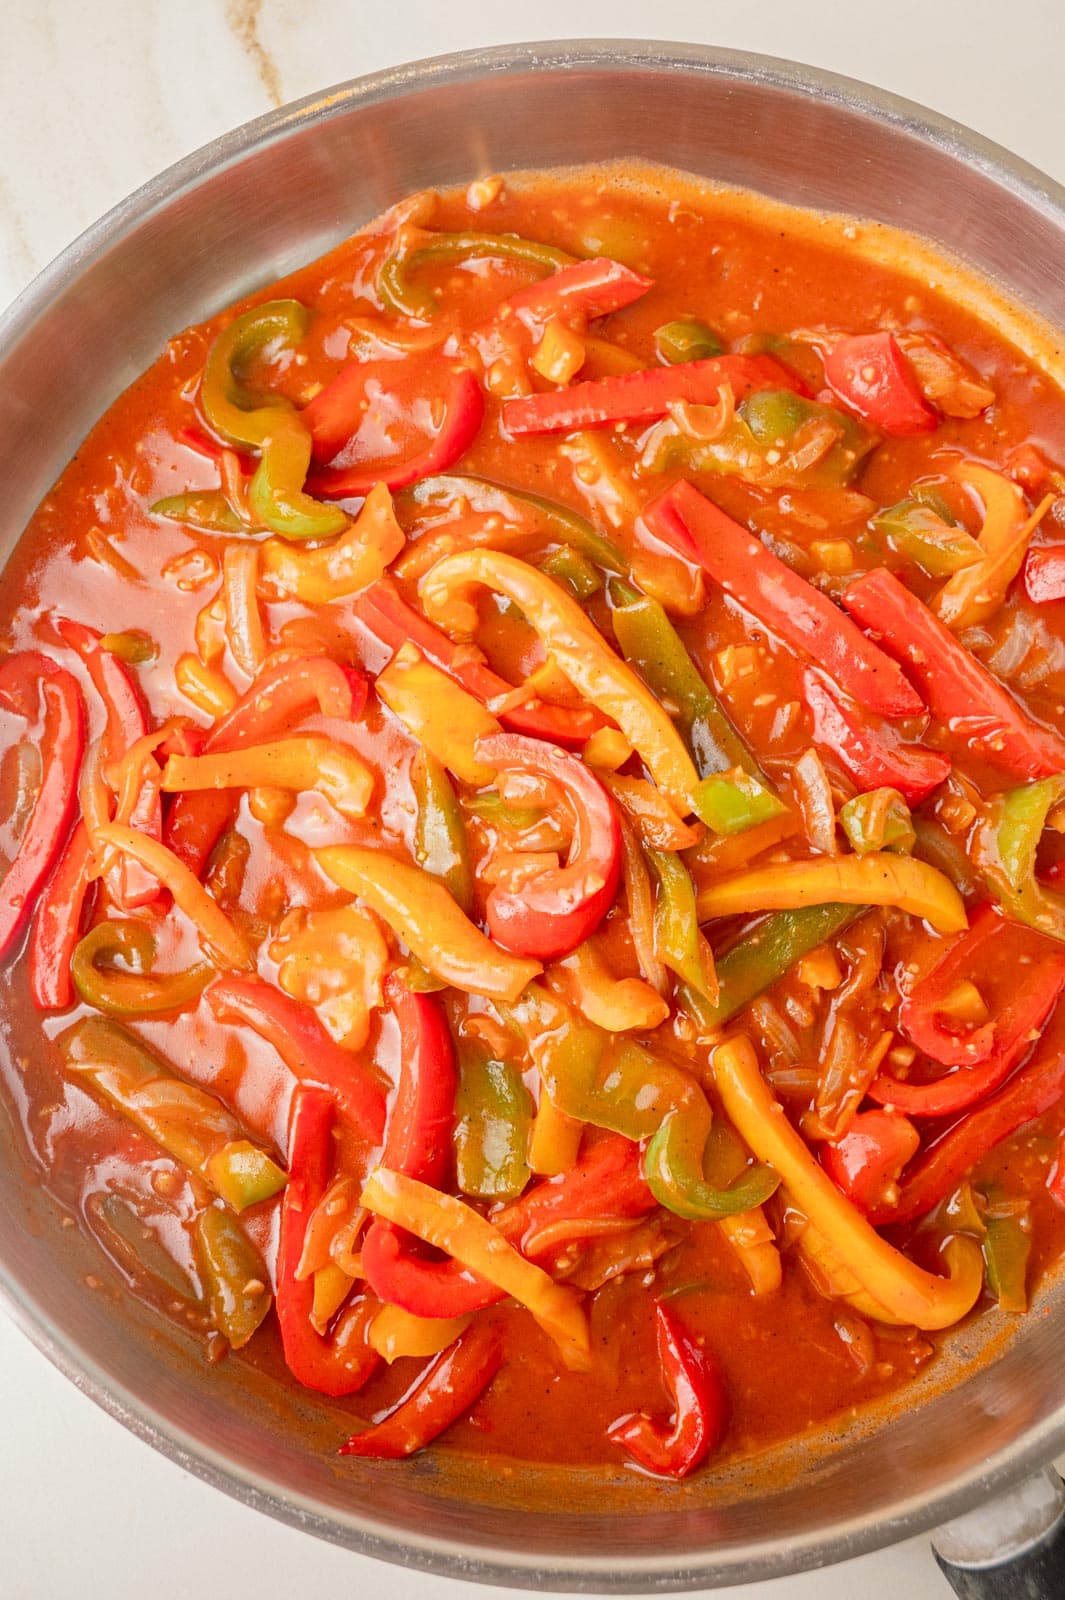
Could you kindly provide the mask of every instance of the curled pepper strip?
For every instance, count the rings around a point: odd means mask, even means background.
[[[893,660],[862,634],[834,603],[767,550],[761,541],[688,483],[681,480],[644,512],[649,528],[673,550],[702,567],[727,594],[793,648],[814,659],[841,688],[872,711],[887,717],[920,715],[923,702]]]
[[[328,1339],[313,1327],[314,1275],[298,1275],[309,1222],[330,1182],[333,1149],[332,1128],[336,1105],[331,1092],[301,1083],[293,1098],[289,1132],[289,1180],[282,1203],[278,1251],[276,1304],[286,1365],[302,1385],[335,1398],[361,1390],[379,1363],[377,1352],[368,1344],[367,1333],[378,1306],[365,1295],[342,1310]]]
[[[340,538],[314,550],[297,550],[284,541],[267,540],[260,551],[262,575],[283,595],[291,596],[307,604],[324,604],[356,594],[378,580],[405,545],[405,536],[396,521],[388,488],[379,483],[372,486],[359,513]]]
[[[96,925],[78,944],[71,957],[71,977],[81,999],[106,1015],[122,1017],[147,1015],[178,1010],[194,1002],[214,974],[213,966],[204,962],[182,972],[157,975],[150,974],[157,944],[149,927],[138,921],[105,921]],[[130,971],[114,970],[114,957],[120,958]]]
[[[517,1253],[493,1224],[461,1200],[403,1174],[380,1167],[370,1174],[362,1192],[361,1204],[371,1212],[414,1233],[426,1243],[444,1251],[465,1267],[526,1307],[546,1333],[556,1341],[564,1362],[572,1370],[587,1370],[591,1365],[588,1326],[578,1295]]]
[[[311,315],[300,302],[290,299],[265,302],[239,315],[217,336],[208,354],[199,397],[207,420],[215,431],[234,445],[261,448],[278,421],[279,414],[292,411],[291,403],[281,396],[253,394],[245,387],[238,374],[242,364],[276,340],[294,346],[305,337]]]
[[[85,745],[85,713],[81,692],[74,677],[38,652],[28,651],[9,656],[0,665],[0,707],[30,719],[35,717],[39,705],[44,714],[41,738],[42,774],[34,808],[0,887],[0,959],[9,952],[30,917],[37,897],[64,846],[77,800],[78,776]]]
[[[513,600],[573,686],[605,716],[615,721],[645,763],[655,781],[683,816],[690,811],[689,796],[697,781],[697,773],[678,730],[646,685],[609,647],[576,601],[549,578],[513,556],[486,550],[472,550],[444,558],[424,578],[421,591],[427,610],[443,618],[461,614],[464,630],[473,633],[477,613],[462,597],[481,584]]]
[[[231,444],[259,448],[261,457],[248,490],[249,510],[261,525],[289,539],[329,538],[345,528],[348,519],[337,508],[323,506],[302,491],[311,457],[311,438],[290,401],[283,396],[254,394],[245,387],[238,373],[242,364],[276,340],[295,346],[305,337],[311,316],[307,309],[294,299],[267,302],[242,313],[217,336],[207,356],[199,402],[210,425]]]
[[[258,523],[289,541],[326,540],[343,533],[350,520],[339,508],[324,505],[303,490],[311,462],[313,442],[303,421],[293,413],[277,412],[262,443],[260,460],[248,487],[248,508]]]
[[[697,1468],[721,1439],[726,1425],[727,1407],[723,1380],[715,1360],[692,1336],[669,1305],[660,1299],[655,1306],[658,1357],[663,1377],[672,1401],[673,1415],[668,1427],[639,1412],[613,1423],[607,1435],[611,1442],[622,1446],[643,1469],[655,1475],[681,1479]]]
[[[317,1083],[334,1092],[338,1106],[374,1144],[379,1143],[385,1128],[385,1095],[355,1054],[334,1042],[313,1010],[258,979],[229,976],[218,978],[205,995],[218,1021],[245,1024],[274,1046],[284,1063],[298,1080]]]
[[[378,1459],[398,1459],[411,1455],[428,1444],[467,1412],[491,1383],[503,1362],[501,1329],[486,1321],[469,1327],[433,1361],[413,1391],[371,1427],[351,1437],[338,1453],[343,1456],[357,1456]]]
[[[819,906],[829,902],[854,905],[890,905],[927,920],[938,931],[945,934],[963,931],[968,925],[961,896],[944,874],[920,860],[879,850],[868,855],[786,862],[765,868],[758,868],[704,888],[697,897],[700,920],[764,911]]]
[[[379,640],[397,650],[410,642],[427,660],[449,676],[484,704],[511,696],[513,686],[492,670],[473,646],[453,644],[449,637],[406,602],[387,576],[360,595],[353,605],[356,615]],[[554,706],[533,701],[500,713],[503,724],[517,732],[579,750],[604,721],[591,707]]]
[[[395,931],[425,968],[446,982],[469,993],[502,1000],[514,1000],[541,969],[540,962],[518,958],[497,948],[465,915],[444,885],[419,868],[374,850],[348,845],[315,849],[314,856],[324,873],[342,888],[359,897]]]
[[[944,1279],[919,1268],[878,1235],[872,1225],[841,1195],[787,1119],[763,1077],[753,1047],[744,1036],[735,1036],[717,1047],[711,1058],[713,1074],[728,1116],[751,1149],[778,1172],[785,1189],[833,1249],[869,1297],[891,1317],[926,1331],[947,1328],[965,1316],[978,1299],[983,1283],[983,1261],[977,1241],[957,1234],[948,1241],[945,1252],[950,1276]]]
[[[410,283],[410,275],[423,266],[454,264],[470,260],[496,259],[526,263],[548,274],[573,265],[574,257],[558,248],[512,234],[495,235],[472,232],[434,234],[427,242],[408,252],[398,250],[386,257],[379,271],[377,285],[379,295],[388,309],[421,320],[430,320],[437,309],[436,297]]]
[[[513,952],[545,961],[567,955],[594,931],[613,902],[621,875],[621,837],[616,805],[597,777],[574,756],[538,741],[511,734],[498,734],[477,740],[476,755],[496,772],[533,772],[558,784],[573,811],[575,829],[566,865],[539,873],[515,892],[494,885],[486,902],[486,917],[493,939]]]
[[[394,492],[434,474],[445,472],[465,454],[477,436],[484,414],[484,394],[474,373],[468,368],[451,365],[443,391],[443,418],[427,446],[396,463],[388,460],[316,469],[310,476],[307,487],[330,500],[367,496],[377,483]],[[350,426],[345,437],[353,435],[364,413],[365,372],[361,363],[344,370],[306,409],[302,415],[314,438],[328,438],[327,450],[336,438],[337,414],[345,405],[350,407]],[[326,459],[337,453],[334,448]]]
[[[1027,515],[1024,497],[1017,483],[977,462],[962,462],[955,471],[955,476],[967,487],[975,491],[983,503],[983,523],[978,538],[980,559],[952,575],[931,599],[931,608],[942,622],[957,632],[985,621],[1003,604],[1008,590],[1024,562],[1031,536],[1054,501],[1054,493],[1047,494],[1031,515]]]

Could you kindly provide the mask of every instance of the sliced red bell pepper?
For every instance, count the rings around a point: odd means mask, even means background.
[[[1065,738],[1030,718],[1000,683],[965,649],[946,626],[886,568],[878,568],[853,582],[843,594],[843,606],[898,661],[903,663],[925,697],[930,712],[951,735],[973,748],[992,765],[1021,779],[1047,777],[1065,771]]]
[[[431,475],[446,472],[467,451],[477,435],[484,413],[484,394],[473,371],[438,358],[418,357],[419,392],[443,397],[443,418],[426,447],[400,460],[359,461],[310,472],[306,485],[310,493],[332,499],[366,496],[377,482],[395,492]],[[388,402],[396,383],[397,366],[394,362],[354,363],[343,369],[299,415],[312,435],[314,459],[321,464],[333,461],[355,438],[368,413]]]
[[[689,1475],[721,1440],[727,1422],[727,1403],[723,1379],[714,1357],[696,1341],[669,1305],[661,1300],[656,1303],[658,1356],[664,1380],[672,1401],[673,1414],[668,1426],[640,1412],[615,1422],[608,1431],[608,1439],[624,1448],[641,1468],[655,1475],[679,1479]]]
[[[858,1113],[842,1140],[822,1146],[821,1164],[842,1193],[865,1214],[884,1204],[886,1198],[897,1191],[899,1176],[920,1145],[920,1134],[907,1118],[894,1112],[877,1110]]]
[[[937,425],[937,414],[924,397],[913,371],[892,334],[884,331],[844,338],[827,351],[824,358],[825,379],[837,398],[856,415],[890,436],[904,437],[933,431]]]
[[[458,646],[405,600],[390,578],[383,578],[351,601],[358,619],[382,642],[397,650],[408,641],[429,661],[485,704],[510,694],[513,687],[490,668],[469,645]],[[567,707],[536,703],[503,712],[500,720],[515,732],[573,749],[581,749],[594,732],[605,725],[605,719],[591,707]]]
[[[654,286],[652,280],[609,258],[601,257],[575,263],[518,291],[503,302],[496,315],[502,318],[512,313],[528,324],[542,324],[554,315],[567,321],[579,318],[586,321],[621,310],[641,297]]]
[[[867,1091],[871,1099],[914,1116],[942,1116],[965,1110],[998,1088],[1031,1047],[1065,987],[1065,950],[1056,942],[1005,918],[989,903],[972,916],[969,930],[904,1000],[900,1009],[900,1025],[924,1053],[956,1070],[926,1083],[908,1083],[881,1072]],[[1005,962],[1015,979],[992,1021],[967,1032],[951,1029],[937,1006],[959,981],[1001,968]]]
[[[85,823],[79,822],[70,837],[53,874],[38,902],[29,944],[30,986],[35,1005],[41,1010],[66,1009],[74,1003],[74,989],[71,974],[71,960],[80,938],[84,906],[91,887],[94,857]]]
[[[927,1213],[958,1186],[968,1173],[998,1144],[1057,1105],[1065,1092],[1065,1011],[1058,1011],[1028,1060],[996,1094],[974,1109],[965,1112],[903,1175],[897,1205],[884,1204],[869,1214],[871,1222],[877,1227],[891,1223],[908,1223]]]
[[[366,704],[368,685],[362,673],[327,658],[298,656],[265,668],[235,705],[216,722],[202,743],[201,752],[224,751],[267,741],[273,735],[286,730],[316,705],[323,715],[344,720],[358,719]],[[175,796],[166,816],[163,841],[199,876],[234,810],[231,792],[206,790]]]
[[[503,426],[512,437],[574,432],[592,428],[649,422],[665,416],[671,404],[682,401],[692,404],[714,404],[723,385],[729,383],[738,403],[752,390],[772,389],[804,390],[800,380],[772,357],[728,354],[666,367],[658,367],[576,384],[560,390],[509,399],[502,406]]]
[[[618,1134],[606,1134],[581,1155],[576,1165],[559,1178],[542,1181],[491,1217],[500,1232],[525,1253],[528,1240],[530,1253],[535,1254],[535,1236],[549,1224],[561,1221],[609,1218],[637,1218],[656,1208],[657,1203],[645,1179],[642,1147],[637,1143]]]
[[[400,1027],[400,1072],[395,1102],[388,1121],[382,1166],[438,1188],[446,1181],[451,1155],[458,1073],[453,1042],[440,1001],[433,994],[412,992],[394,976],[388,983],[388,996]],[[501,1290],[462,1268],[453,1258],[431,1260],[423,1254],[420,1243],[391,1223],[375,1217],[363,1240],[361,1256],[367,1282],[382,1301],[395,1304],[416,1315],[435,1318],[458,1317],[491,1304],[503,1297]]]
[[[149,716],[142,693],[132,674],[120,659],[101,646],[102,634],[86,625],[68,618],[57,618],[54,626],[66,645],[79,655],[102,702],[106,713],[103,753],[105,762],[118,762],[135,742],[149,731]],[[161,891],[157,880],[138,863],[124,858],[117,866],[114,884],[115,898],[123,909],[132,910],[153,902]],[[162,809],[158,792],[146,791],[130,817],[130,825],[156,839],[162,837]]]
[[[647,525],[670,548],[702,568],[727,594],[787,643],[812,659],[848,694],[870,710],[889,718],[920,715],[925,707],[894,661],[869,641],[830,599],[780,561],[753,535],[687,482],[680,481],[643,512]]]
[[[949,776],[951,765],[949,757],[921,746],[902,743],[893,728],[873,724],[815,668],[806,668],[803,678],[803,693],[812,718],[814,742],[831,750],[863,792],[884,787],[895,788],[911,806],[916,806]]]
[[[298,1383],[335,1398],[361,1390],[380,1360],[365,1337],[376,1306],[364,1296],[343,1309],[330,1336],[326,1338],[313,1327],[314,1276],[297,1277],[310,1218],[326,1191],[332,1175],[334,1097],[330,1091],[300,1083],[295,1091],[289,1128],[288,1177],[282,1200],[277,1265],[276,1305],[286,1363]]]
[[[487,926],[496,942],[514,953],[549,961],[569,954],[594,931],[612,904],[621,874],[621,833],[616,804],[597,777],[576,757],[556,747],[511,733],[482,737],[474,747],[478,759],[497,772],[523,772],[545,777],[559,786],[568,801],[575,820],[573,839],[566,864],[540,873],[516,891],[497,885],[490,890],[486,905]]]
[[[343,1456],[358,1456],[381,1459],[399,1459],[422,1449],[467,1412],[492,1382],[502,1362],[502,1332],[493,1322],[476,1322],[429,1364],[418,1384],[395,1408],[366,1430],[351,1437],[338,1453]]]
[[[0,958],[7,954],[30,918],[38,895],[66,842],[77,799],[77,784],[85,743],[85,707],[77,680],[39,651],[26,651],[8,656],[0,665],[0,706],[32,722],[43,713],[41,735],[42,772],[36,800],[14,856],[0,886]]]
[[[313,1010],[267,983],[233,974],[219,978],[205,992],[212,1011],[218,1021],[244,1023],[273,1046],[293,1075],[301,1081],[316,1083],[334,1092],[339,1110],[350,1118],[368,1140],[379,1145],[385,1130],[386,1104],[383,1089],[366,1071],[357,1055],[335,1043]]]
[[[1058,546],[1034,548],[1026,556],[1022,574],[1022,581],[1027,596],[1033,603],[1041,605],[1065,599],[1065,548]]]

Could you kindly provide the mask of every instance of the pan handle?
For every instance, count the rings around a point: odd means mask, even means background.
[[[1065,1484],[1055,1470],[1050,1467],[1004,1496],[937,1529],[932,1542],[936,1561],[960,1600],[1061,1600],[1065,1593]]]

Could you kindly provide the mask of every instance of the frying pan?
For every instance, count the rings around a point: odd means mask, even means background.
[[[1035,170],[955,124],[853,81],[767,58],[676,44],[570,41],[458,54],[359,79],[255,121],[181,162],[116,208],[45,270],[0,323],[0,477],[5,493],[4,558],[39,500],[100,413],[160,352],[168,335],[312,258],[407,192],[491,172],[641,157],[795,203],[880,220],[928,237],[998,286],[1004,328],[1013,302],[1065,327],[1065,192]],[[879,1412],[677,1486],[633,1483],[631,1475],[573,1471],[565,1480],[532,1466],[510,1475],[436,1451],[400,1464],[337,1461],[343,1418],[318,1396],[292,1396],[265,1369],[233,1362],[210,1368],[180,1330],[158,1323],[113,1281],[89,1295],[81,1279],[101,1265],[76,1230],[61,1230],[55,1208],[25,1165],[14,1111],[0,1118],[0,1163],[8,1202],[0,1213],[0,1289],[17,1322],[75,1383],[157,1449],[241,1500],[335,1542],[417,1568],[545,1591],[661,1592],[755,1581],[848,1558],[939,1525],[938,1556],[958,1594],[970,1600],[1060,1600],[1065,1591],[1063,1485],[1044,1465],[1065,1448],[1065,1279],[1043,1285],[1031,1314],[1010,1324],[996,1311],[954,1334],[932,1372]]]

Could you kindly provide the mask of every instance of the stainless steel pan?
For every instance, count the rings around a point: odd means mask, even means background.
[[[763,191],[786,201],[885,220],[941,243],[1050,322],[1065,327],[1065,193],[1040,174],[957,125],[857,83],[771,59],[679,45],[565,42],[468,53],[373,75],[271,115],[220,139],[150,183],[72,245],[25,293],[0,325],[0,481],[4,486],[4,554],[94,419],[161,350],[167,335],[320,252],[409,190],[500,170],[640,157]],[[318,1400],[281,1394],[266,1377],[205,1366],[178,1332],[160,1328],[119,1293],[85,1293],[86,1246],[60,1229],[45,1197],[27,1175],[13,1124],[0,1116],[0,1283],[16,1319],[64,1372],[141,1437],[239,1499],[341,1544],[420,1568],[540,1589],[633,1592],[719,1586],[832,1563],[927,1529],[1019,1484],[1065,1447],[1065,1294],[1059,1284],[1009,1338],[992,1320],[955,1339],[935,1381],[913,1387],[892,1415],[672,1489],[576,1474],[559,1506],[553,1481],[530,1468],[512,1480],[432,1454],[401,1465],[339,1462],[329,1447],[343,1428]],[[1046,1478],[1010,1509],[982,1555],[963,1526],[946,1552],[970,1563],[968,1594],[986,1595],[998,1554],[1028,1547],[1055,1519],[1057,1484]],[[1030,1591],[1016,1566],[1001,1594],[1065,1595],[1060,1552],[1046,1539],[1036,1553],[1045,1571]]]

